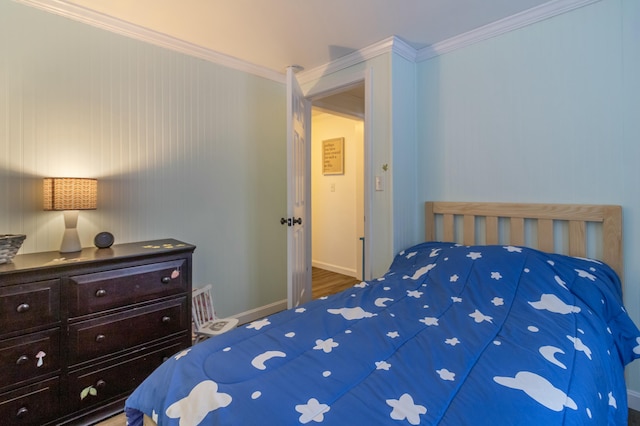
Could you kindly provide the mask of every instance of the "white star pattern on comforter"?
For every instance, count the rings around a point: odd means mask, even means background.
[[[618,409],[619,401],[626,401],[622,366],[640,356],[640,333],[622,308],[619,282],[609,267],[593,261],[543,253],[521,247],[505,246],[469,247],[440,243],[424,243],[399,254],[385,277],[359,285],[340,294],[251,323],[229,333],[205,341],[171,359],[157,370],[127,401],[127,410],[157,413],[158,425],[259,424],[263,425],[306,424],[340,425],[401,424],[515,424],[525,412],[528,424],[605,424],[611,419],[626,419],[625,409]]]

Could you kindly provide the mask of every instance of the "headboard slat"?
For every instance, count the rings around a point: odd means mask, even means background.
[[[538,248],[542,251],[549,252],[553,252],[555,249],[554,245],[553,230],[553,220],[549,219],[539,219],[537,223],[538,225]]]
[[[571,256],[584,257],[586,256],[586,229],[585,222],[577,221],[569,221],[569,253]]]
[[[443,217],[444,239],[450,241],[455,241],[455,229],[454,216],[451,214],[444,214]]]
[[[427,202],[425,205],[425,241],[434,241],[436,238],[436,234],[435,215],[433,209],[433,203]]]
[[[514,245],[525,245],[525,239],[524,218],[520,217],[510,217],[510,243]]]
[[[602,239],[603,239],[602,249],[603,253],[603,260],[607,262],[618,274],[622,280],[623,266],[623,258],[622,221],[622,208],[619,206],[603,206],[605,219],[603,223]]]
[[[473,245],[475,241],[475,217],[472,215],[464,215],[463,224],[463,240],[465,245]]]

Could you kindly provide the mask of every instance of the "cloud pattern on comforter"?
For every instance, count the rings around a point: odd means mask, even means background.
[[[626,424],[626,389],[623,377],[623,366],[640,356],[640,333],[622,307],[620,281],[609,267],[596,261],[543,253],[532,249],[509,246],[461,246],[448,243],[423,243],[398,254],[386,275],[335,295],[268,317],[203,342],[170,358],[127,399],[126,408],[129,424],[139,423],[144,412],[161,425],[284,425],[307,424],[339,425],[408,424],[474,425],[517,424]]]

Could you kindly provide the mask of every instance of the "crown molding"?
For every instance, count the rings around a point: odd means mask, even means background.
[[[313,69],[299,73],[297,77],[302,84],[315,80],[325,75],[336,72],[384,53],[393,52],[410,61],[420,62],[470,45],[553,17],[600,1],[602,0],[553,0],[548,2],[459,35],[417,50],[396,36],[392,36],[380,42]]]
[[[379,42],[351,53],[321,66],[305,71],[300,72],[296,76],[301,84],[316,80],[323,76],[336,72],[386,53],[393,52],[410,61],[415,62],[417,51],[412,47],[397,36],[391,36]]]
[[[450,38],[421,49],[417,52],[416,61],[419,62],[468,46],[474,43],[488,39],[568,12],[600,1],[602,0],[553,0],[548,2],[521,12],[502,19],[462,34]]]
[[[392,52],[409,61],[420,62],[473,44],[553,17],[600,1],[602,0],[553,0],[548,2],[473,30],[417,50],[397,36],[391,36],[377,43],[356,51],[323,65],[297,74],[301,84],[318,79],[324,75],[333,73],[386,53]],[[152,30],[61,0],[14,0],[14,1],[132,38],[212,62],[230,68],[282,83],[285,83],[285,74],[238,59],[176,38],[156,31]]]
[[[417,58],[417,53],[418,53],[417,49],[416,49],[400,38],[394,35],[393,45],[392,43],[391,50],[392,52],[397,54],[407,60],[412,62],[416,62]]]
[[[19,3],[52,13],[99,28],[158,46],[199,58],[233,69],[282,83],[285,83],[285,75],[276,71],[250,63],[179,39],[174,37],[127,22],[62,0],[13,0]]]

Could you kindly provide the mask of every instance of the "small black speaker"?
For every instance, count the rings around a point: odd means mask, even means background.
[[[96,235],[94,239],[94,243],[97,248],[109,248],[114,242],[114,235],[108,232],[101,232]]]

